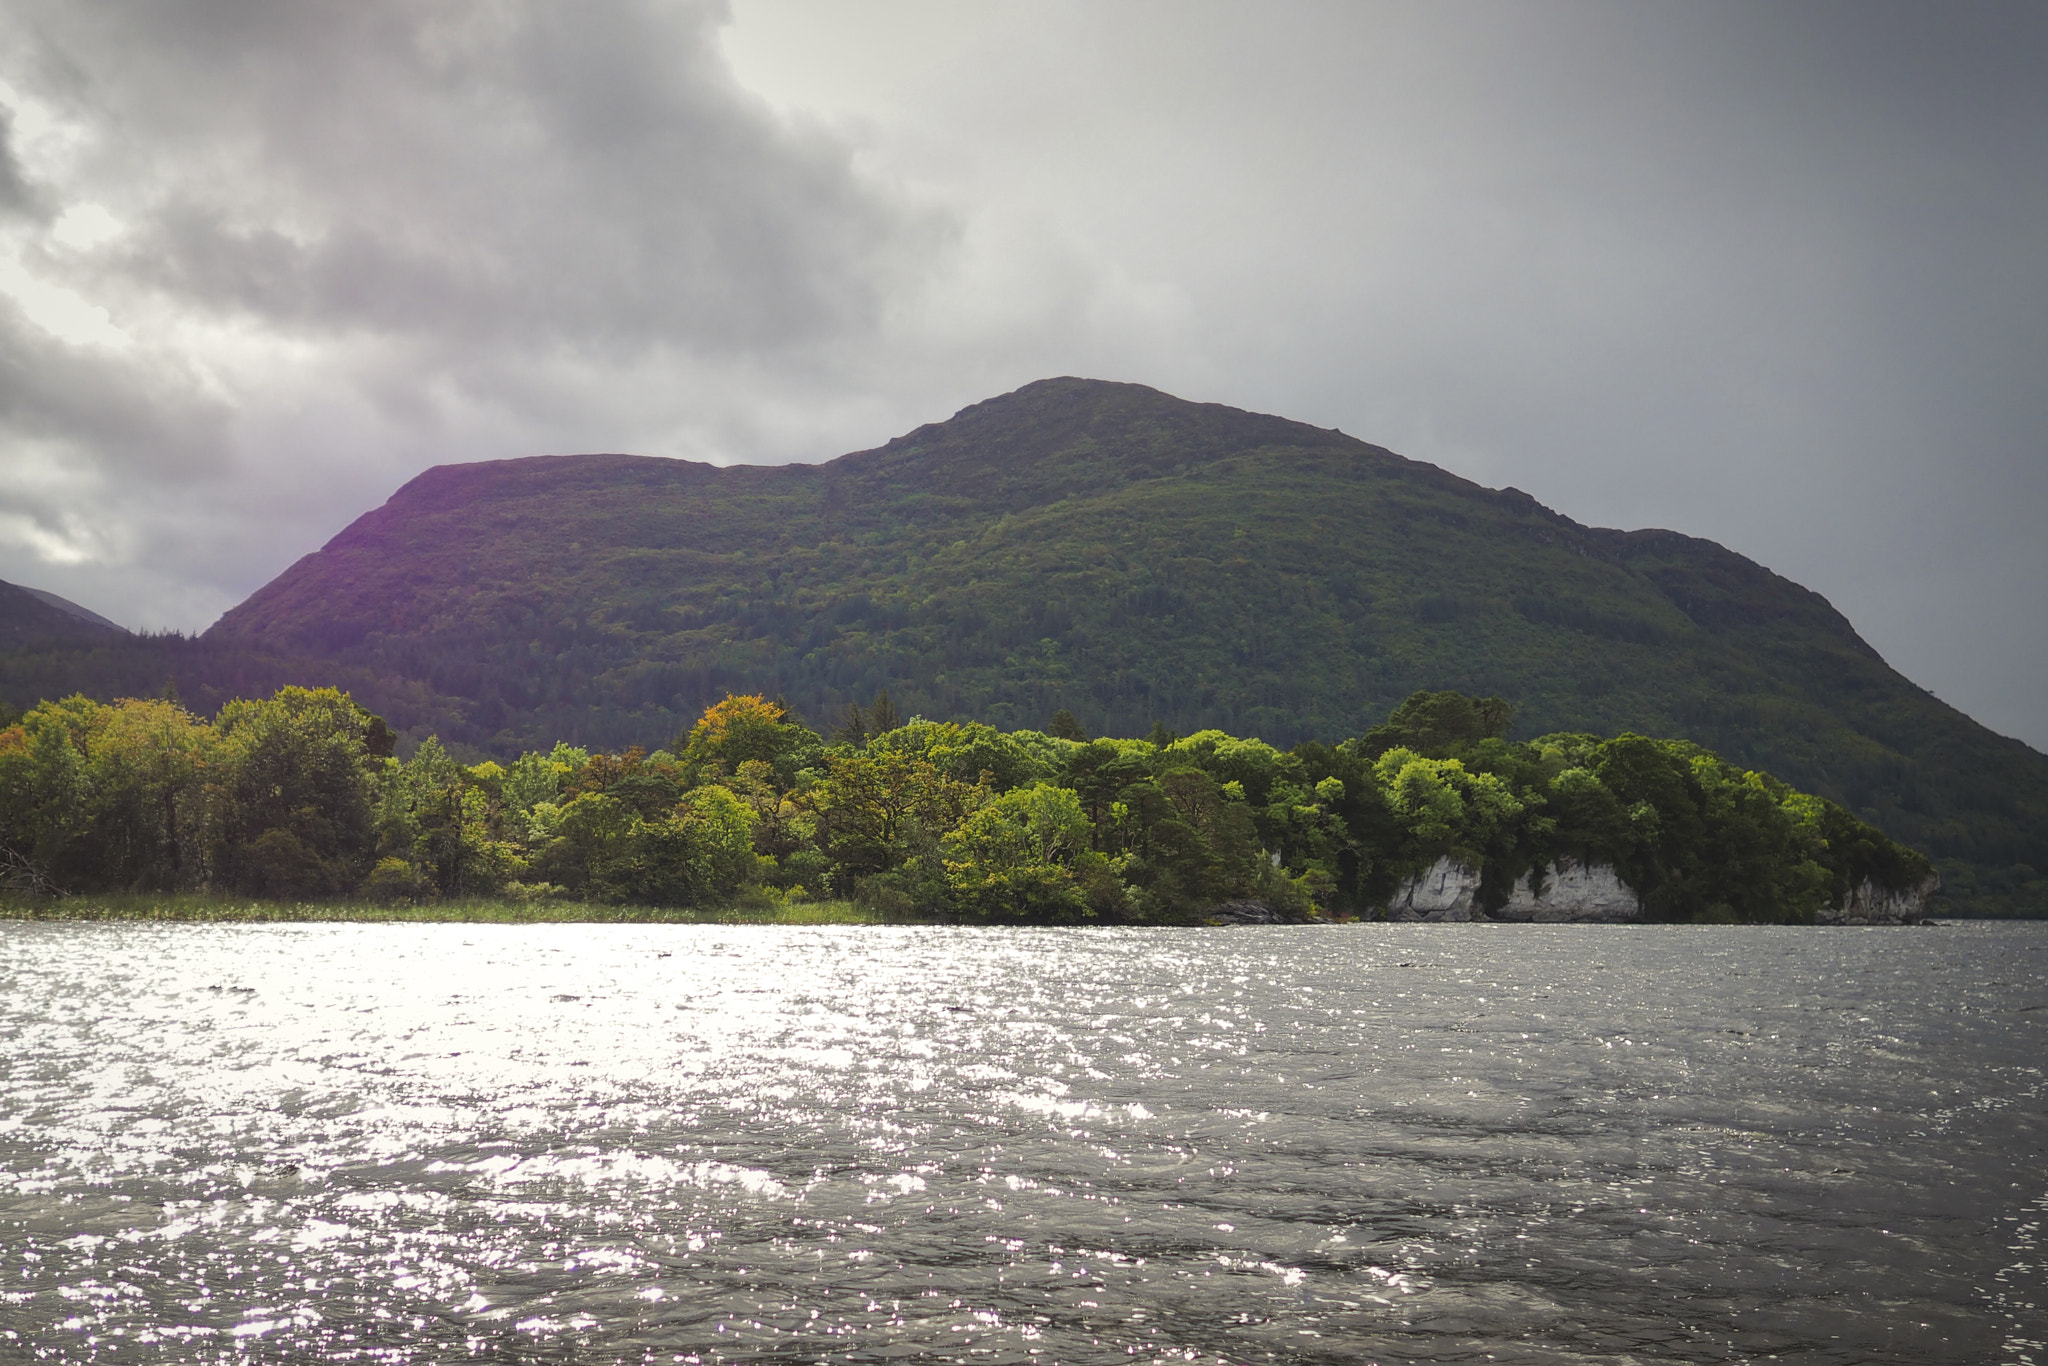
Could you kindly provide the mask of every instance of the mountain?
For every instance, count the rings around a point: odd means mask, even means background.
[[[112,631],[126,633],[126,628],[105,617],[54,593],[39,589],[22,586],[16,586],[45,604],[78,620]]]
[[[875,448],[819,465],[731,467],[621,455],[552,456],[432,468],[227,614],[179,659],[149,664],[201,699],[219,675],[349,685],[403,728],[500,753],[554,742],[660,745],[726,690],[779,693],[821,729],[886,686],[902,713],[1037,726],[1062,707],[1098,734],[1216,726],[1281,744],[1361,734],[1414,689],[1447,688],[1509,699],[1522,736],[1568,729],[1684,736],[1836,800],[1941,860],[1957,906],[2047,911],[2048,758],[1957,713],[1889,668],[1823,598],[1714,543],[1670,532],[1586,528],[1514,489],[1492,490],[1337,432],[1121,384],[1056,378],[976,405]]]
[[[127,634],[121,626],[53,593],[0,581],[0,650],[15,651],[40,646],[96,643]]]

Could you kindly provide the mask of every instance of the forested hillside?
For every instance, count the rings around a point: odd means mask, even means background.
[[[1276,744],[1360,734],[1411,691],[1439,687],[1508,698],[1524,735],[1571,731],[1681,736],[1831,798],[1938,858],[1955,906],[2014,914],[2048,907],[2048,758],[1977,725],[1892,671],[1824,599],[1717,545],[1669,532],[1588,529],[1513,490],[1493,491],[1338,433],[1123,385],[1068,379],[1039,382],[887,443],[819,466],[727,467],[616,455],[535,458],[431,469],[228,614],[202,641],[90,652],[54,649],[0,663],[0,693],[20,706],[76,677],[97,696],[175,686],[199,703],[284,682],[345,685],[415,740],[433,732],[462,752],[504,756],[554,742],[656,748],[725,692],[765,692],[819,725],[886,686],[905,714],[1023,728],[1065,707],[1098,734],[1214,726]]]

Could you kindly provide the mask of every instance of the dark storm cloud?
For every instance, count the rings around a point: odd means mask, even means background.
[[[708,5],[606,6],[227,4],[196,0],[107,10],[42,6],[30,25],[51,66],[77,69],[56,91],[73,112],[111,135],[97,155],[106,171],[152,187],[125,250],[106,266],[138,284],[205,309],[242,310],[309,332],[365,328],[539,345],[552,340],[772,347],[859,322],[877,308],[910,221],[851,174],[849,151],[829,138],[780,125],[732,83],[714,49],[716,9]]]

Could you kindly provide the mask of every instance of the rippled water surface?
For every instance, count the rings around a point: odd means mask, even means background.
[[[2041,1254],[2048,925],[1852,930],[1626,927],[1364,926],[1174,931],[572,926],[144,926],[0,924],[0,1360],[83,1362],[695,1362],[949,1360],[1000,1362],[2044,1362],[2048,1304]]]

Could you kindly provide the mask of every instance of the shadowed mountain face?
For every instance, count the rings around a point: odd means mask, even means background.
[[[46,591],[0,582],[0,651],[15,651],[28,648],[102,643],[126,635],[125,629],[97,614]]]
[[[1493,491],[1338,433],[1120,384],[1063,379],[1038,382],[872,449],[817,466],[727,467],[617,455],[532,458],[431,469],[229,613],[198,644],[213,657],[303,661],[288,673],[351,685],[405,728],[500,752],[554,742],[660,744],[726,690],[780,693],[817,727],[886,686],[903,712],[1033,726],[1065,707],[1098,734],[1218,726],[1280,743],[1358,735],[1418,687],[1507,697],[1524,735],[1567,729],[1685,736],[1833,798],[1942,858],[1952,887],[1965,898],[2019,899],[2048,862],[2048,758],[1984,729],[1893,672],[1824,599],[1715,544],[1664,531],[1620,532],[1583,527],[1515,490]]]

